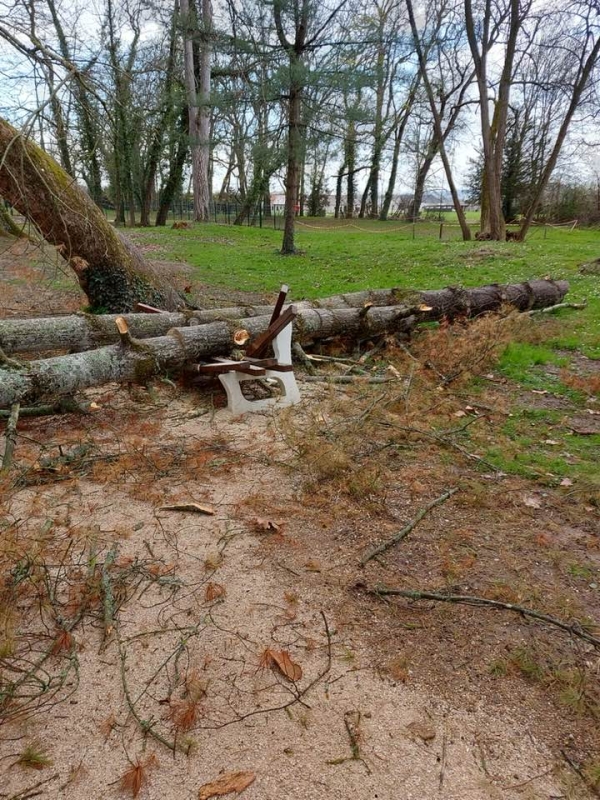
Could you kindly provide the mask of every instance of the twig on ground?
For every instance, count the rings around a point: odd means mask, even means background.
[[[20,407],[20,403],[16,403],[11,406],[9,419],[6,426],[5,439],[6,441],[2,464],[1,472],[8,472],[12,465],[17,433],[17,426],[19,417]]]
[[[58,778],[60,773],[55,773],[49,777],[36,783],[35,784],[8,797],[8,800],[28,800],[43,793],[43,791],[37,791],[43,786]],[[6,795],[2,795],[3,797],[7,797]]]
[[[546,776],[553,772],[557,768],[554,764],[542,772],[535,775],[525,780],[515,784],[506,785],[502,787],[505,790],[512,790],[516,789],[521,788],[533,782],[538,779]]]
[[[58,400],[54,403],[45,405],[35,406],[29,406],[21,408],[19,417],[30,417],[56,415],[66,413],[88,414],[90,404],[81,405],[72,398],[66,397]],[[10,410],[4,409],[0,409],[0,419],[7,419],[10,415]]]
[[[533,309],[527,312],[530,316],[541,313],[550,313],[557,310],[565,308],[580,310],[587,308],[587,300],[582,303],[572,303],[566,302],[543,308],[537,309]]]
[[[385,426],[394,428],[419,435],[437,441],[441,444],[454,448],[463,454],[467,459],[477,461],[486,466],[494,472],[498,472],[498,467],[478,455],[470,452],[465,448],[443,435],[418,428],[397,425],[386,421],[378,421],[378,424]]]
[[[600,790],[597,785],[593,784],[585,774],[579,765],[574,762],[564,750],[560,750],[561,754],[566,762],[579,777],[588,789],[596,796],[600,797]]]
[[[446,729],[444,728],[442,740],[442,750],[440,760],[439,786],[439,790],[442,791],[445,775],[446,764],[447,750],[447,740]]]
[[[438,602],[446,602],[464,604],[474,606],[485,606],[502,610],[508,610],[546,623],[557,627],[578,638],[592,644],[595,648],[600,649],[600,638],[594,636],[583,628],[579,622],[570,623],[526,607],[477,596],[465,595],[454,595],[416,590],[406,590],[389,588],[385,586],[370,588],[360,582],[355,585],[356,589],[365,591],[369,594],[380,597],[397,596],[416,601],[428,600]]]
[[[369,550],[361,560],[360,564],[363,568],[369,561],[385,552],[406,537],[427,514],[434,508],[443,503],[458,491],[458,487],[455,487],[445,492],[419,511],[417,515],[404,527],[392,537],[381,544]]]
[[[369,775],[371,771],[361,753],[360,742],[361,730],[360,732],[361,715],[360,711],[347,711],[344,715],[344,723],[350,742],[351,755],[346,757],[341,757],[325,762],[330,765],[339,765],[351,761],[361,761],[364,765]]]
[[[115,614],[114,595],[109,570],[114,563],[117,555],[118,545],[114,544],[108,552],[106,556],[102,567],[101,580],[103,605],[104,619],[104,627],[103,646],[105,646],[111,637],[114,631],[115,621]]]
[[[331,383],[350,384],[354,383],[371,384],[381,384],[394,382],[393,379],[382,377],[370,377],[362,375],[342,375],[340,376],[300,376],[300,380],[307,382],[320,382]]]

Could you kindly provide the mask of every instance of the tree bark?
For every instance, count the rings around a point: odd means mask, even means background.
[[[209,221],[209,211],[208,169],[209,165],[209,133],[207,126],[208,99],[206,95],[206,88],[210,89],[210,52],[208,48],[208,36],[206,32],[200,56],[200,85],[197,92],[193,37],[197,27],[196,13],[193,12],[189,0],[180,0],[181,13],[185,27],[184,42],[184,60],[185,80],[189,114],[189,133],[192,162],[192,176],[194,207],[194,220],[199,221]],[[203,31],[205,6],[210,10],[210,0],[202,0]]]
[[[44,238],[51,244],[56,246],[75,272],[81,287],[86,294],[92,308],[115,312],[130,311],[138,301],[171,310],[183,307],[185,302],[165,279],[159,276],[136,248],[118,235],[92,200],[59,166],[54,160],[5,121],[0,118],[0,195],[37,226]]]
[[[161,106],[161,112],[151,136],[140,188],[141,203],[140,214],[140,226],[147,227],[151,226],[150,216],[152,201],[155,194],[156,177],[164,146],[165,134],[174,127],[179,111],[178,105],[174,96],[174,90],[176,59],[176,20],[178,3],[176,1],[172,16],[168,58],[165,71],[164,85],[162,89],[163,96]]]
[[[486,312],[497,310],[506,302],[521,311],[545,308],[561,302],[568,291],[568,282],[541,280],[509,285],[491,285],[467,289],[453,287],[440,290],[418,292],[396,289],[365,291],[333,296],[314,301],[302,301],[293,305],[301,313],[319,309],[327,311],[358,309],[364,314],[365,307],[372,306],[376,308],[394,306],[398,316],[414,317],[416,322],[444,318],[473,317]],[[114,315],[72,315],[60,317],[0,320],[0,346],[5,354],[67,349],[87,350],[119,341]],[[171,329],[211,324],[217,322],[235,323],[236,328],[245,327],[248,319],[272,314],[272,306],[245,306],[180,313],[148,314],[131,314],[125,316],[131,335],[139,339],[166,335]]]
[[[175,134],[177,138],[171,148],[172,152],[168,176],[160,192],[158,209],[156,217],[155,226],[166,226],[168,214],[177,191],[181,188],[184,168],[189,146],[188,133],[188,109],[185,105],[182,110]]]
[[[73,394],[84,389],[110,382],[145,382],[163,369],[181,369],[187,361],[229,353],[234,347],[233,335],[237,325],[224,321],[189,327],[172,329],[168,335],[142,340],[132,340],[130,345],[118,344],[80,353],[36,361],[28,362],[26,369],[0,369],[0,408],[10,407],[18,402],[24,405],[31,405],[57,396]],[[404,316],[404,306],[400,311],[392,306],[371,309],[365,314],[363,309],[317,310],[306,309],[299,312],[295,325],[296,336],[300,341],[324,338],[340,334],[365,337],[409,327],[412,321]],[[241,324],[253,337],[265,331],[270,323],[270,315],[241,319]]]

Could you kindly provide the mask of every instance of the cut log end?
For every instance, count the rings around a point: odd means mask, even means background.
[[[247,343],[251,337],[249,333],[246,329],[240,329],[234,332],[233,339],[234,343],[239,347],[241,347]]]

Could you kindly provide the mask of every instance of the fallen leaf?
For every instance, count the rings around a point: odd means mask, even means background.
[[[254,521],[254,526],[259,530],[279,532],[281,529],[281,525],[277,523],[270,519],[264,518],[256,518]]]
[[[205,594],[205,598],[206,602],[211,602],[218,599],[224,598],[226,595],[226,591],[225,587],[217,583],[209,582],[206,587]]]
[[[541,499],[535,496],[531,495],[523,495],[522,501],[524,505],[531,508],[540,509],[542,505]]]
[[[227,773],[216,780],[203,785],[199,791],[198,800],[208,800],[213,797],[226,795],[232,793],[241,793],[254,782],[256,776],[254,772],[248,771],[239,771],[235,772]]]
[[[467,416],[466,412],[461,410],[457,410],[459,411],[454,412],[453,416],[458,417],[463,417]]]
[[[388,365],[386,369],[387,373],[388,372],[396,378],[399,379],[401,378],[401,375],[399,371],[392,365]]]
[[[548,445],[555,446],[560,444],[560,442],[556,440],[548,439],[543,441],[545,442],[544,443]]]
[[[413,721],[406,726],[411,733],[426,742],[431,741],[436,737],[436,731],[433,725],[417,721]]]
[[[177,504],[164,506],[160,507],[160,510],[171,511],[190,512],[210,515],[214,515],[215,511],[213,507],[196,503],[187,503],[183,504]]]
[[[284,676],[293,682],[299,681],[302,677],[302,671],[301,666],[293,662],[287,650],[278,651],[268,648],[263,653],[260,660],[260,666],[264,668],[276,666]]]
[[[433,310],[432,307],[425,304],[420,304],[418,308],[419,311],[424,312],[430,311]]]
[[[318,561],[313,559],[309,559],[304,565],[307,570],[311,572],[321,572],[321,567]]]
[[[569,487],[573,485],[573,481],[571,479],[567,478],[563,478],[560,483],[560,487],[561,486]]]
[[[546,390],[536,390],[535,389],[531,390],[531,394],[532,393],[540,395],[546,395],[550,393]]]

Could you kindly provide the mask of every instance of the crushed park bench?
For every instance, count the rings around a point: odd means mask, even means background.
[[[292,323],[296,313],[293,306],[283,309],[289,288],[284,285],[280,291],[267,329],[245,348],[245,355],[240,361],[217,357],[208,362],[198,364],[194,366],[194,375],[216,375],[226,391],[229,410],[236,415],[254,411],[260,411],[276,405],[282,407],[300,403],[300,394],[293,370],[291,346],[292,340]],[[281,391],[281,396],[251,400],[243,395],[241,384],[258,378],[277,382]],[[273,357],[266,357],[270,345],[273,350]]]

